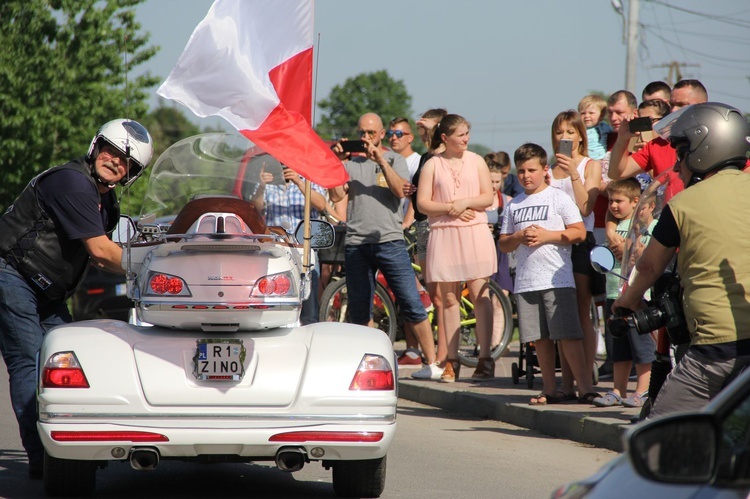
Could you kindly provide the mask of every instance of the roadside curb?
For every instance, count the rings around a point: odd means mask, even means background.
[[[401,378],[399,382],[399,397],[419,403],[474,417],[495,420],[538,431],[549,435],[619,452],[623,450],[622,437],[630,425],[630,417],[637,414],[637,410],[620,408],[598,408],[577,404],[563,404],[539,406],[528,405],[528,398],[537,392],[488,384],[477,385],[464,383],[447,384]]]

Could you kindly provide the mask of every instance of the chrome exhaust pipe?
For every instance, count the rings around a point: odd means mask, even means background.
[[[279,470],[289,472],[295,472],[302,469],[307,459],[307,452],[302,448],[287,447],[279,450],[276,455],[275,460],[276,465]]]
[[[129,461],[132,468],[137,471],[152,471],[157,467],[160,461],[160,455],[155,449],[147,448],[136,448],[131,451]]]

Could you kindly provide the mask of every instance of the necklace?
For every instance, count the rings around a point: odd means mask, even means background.
[[[460,164],[458,169],[453,169],[452,165],[457,158],[447,158],[447,165],[450,173],[453,180],[454,186],[454,194],[456,194],[457,190],[461,185],[461,181],[460,177],[462,170],[464,164],[463,159],[460,159]]]

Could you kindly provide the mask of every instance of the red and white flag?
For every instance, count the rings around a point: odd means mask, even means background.
[[[196,28],[171,73],[157,91],[160,96],[182,103],[199,117],[220,115],[255,144],[304,177],[324,187],[333,187],[347,182],[348,176],[342,164],[311,126],[313,42],[313,0],[216,0],[206,16]]]

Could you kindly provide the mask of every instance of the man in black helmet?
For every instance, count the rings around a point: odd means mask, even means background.
[[[153,154],[152,140],[145,128],[135,121],[118,119],[107,123],[101,127],[91,142],[87,155],[47,170],[34,178],[0,218],[0,350],[9,372],[11,401],[19,426],[22,443],[28,455],[30,478],[41,479],[44,450],[36,428],[37,415],[36,406],[36,355],[48,330],[57,325],[72,321],[66,302],[81,280],[90,261],[111,271],[123,273],[121,247],[110,240],[107,234],[113,230],[119,218],[119,206],[113,189],[118,183],[128,186],[143,173]]]
[[[679,249],[677,268],[683,290],[683,306],[691,341],[688,351],[672,372],[659,392],[649,418],[670,412],[700,409],[750,363],[750,239],[747,235],[750,222],[750,176],[741,171],[750,155],[750,126],[740,111],[727,105],[716,103],[702,103],[685,107],[664,118],[655,129],[675,148],[677,155],[676,169],[687,188],[673,197],[662,212],[651,239],[637,263],[630,284],[613,306],[635,310],[643,308],[642,295],[663,273]]]

